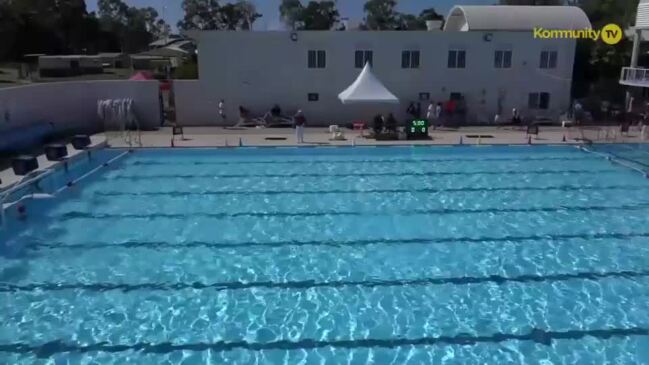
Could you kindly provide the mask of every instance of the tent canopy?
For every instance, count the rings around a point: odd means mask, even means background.
[[[129,80],[138,81],[156,80],[155,79],[150,71],[139,71],[129,78]]]
[[[381,82],[372,72],[369,63],[367,63],[355,81],[346,89],[338,95],[339,98],[343,104],[364,103],[399,103],[399,99],[386,88]]]

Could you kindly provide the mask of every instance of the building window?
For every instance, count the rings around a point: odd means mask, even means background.
[[[308,101],[313,102],[318,101],[319,99],[319,94],[317,93],[308,93]]]
[[[419,95],[419,101],[426,101],[430,100],[430,93],[428,92],[420,92]]]
[[[540,68],[545,69],[553,69],[557,67],[557,63],[558,53],[557,51],[543,51],[541,52],[540,63]]]
[[[448,68],[460,68],[464,69],[466,66],[466,51],[464,50],[449,50],[448,59]]]
[[[326,52],[323,50],[309,50],[308,53],[308,68],[325,68],[326,66]]]
[[[450,95],[450,100],[458,101],[462,99],[463,98],[462,93],[458,92],[451,92]]]
[[[407,50],[402,52],[402,68],[406,69],[407,68],[419,68],[420,62],[420,51],[411,50]]]
[[[358,68],[363,68],[367,62],[368,63],[372,66],[373,64],[373,51],[369,50],[359,50],[355,51],[355,67]]]
[[[510,50],[498,50],[496,51],[495,52],[495,57],[494,64],[495,68],[511,68],[512,58],[512,51]]]
[[[529,109],[542,109],[544,110],[549,109],[550,99],[550,94],[546,92],[538,92],[534,93],[529,93],[529,100],[528,105]]]

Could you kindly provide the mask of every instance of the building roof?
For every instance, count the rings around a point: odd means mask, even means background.
[[[536,28],[567,30],[573,30],[591,28],[591,24],[587,16],[580,8],[571,6],[461,6],[454,6],[449,12],[443,31],[531,31]]]
[[[41,55],[43,56],[39,56],[39,58],[48,59],[89,59],[98,60],[100,57],[97,55]]]
[[[143,52],[136,55],[137,56],[146,56],[165,57],[169,58],[170,57],[185,57],[189,53],[181,49],[176,49],[168,47],[164,47],[162,48],[158,48]]]
[[[157,48],[166,46],[179,41],[184,40],[184,35],[170,34],[168,35],[150,43],[149,46],[151,48]]]

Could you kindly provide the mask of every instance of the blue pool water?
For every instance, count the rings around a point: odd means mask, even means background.
[[[0,252],[0,364],[183,364],[649,364],[649,183],[641,174],[570,147],[404,148],[344,148],[136,151],[50,200],[29,201],[27,221],[11,221]],[[110,158],[120,151],[103,151],[96,158]]]

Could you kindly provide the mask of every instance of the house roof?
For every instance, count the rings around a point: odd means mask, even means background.
[[[453,7],[448,14],[446,23],[443,31],[531,31],[535,28],[566,30],[573,30],[591,28],[591,24],[587,16],[580,8],[571,6],[466,6],[462,5]]]

